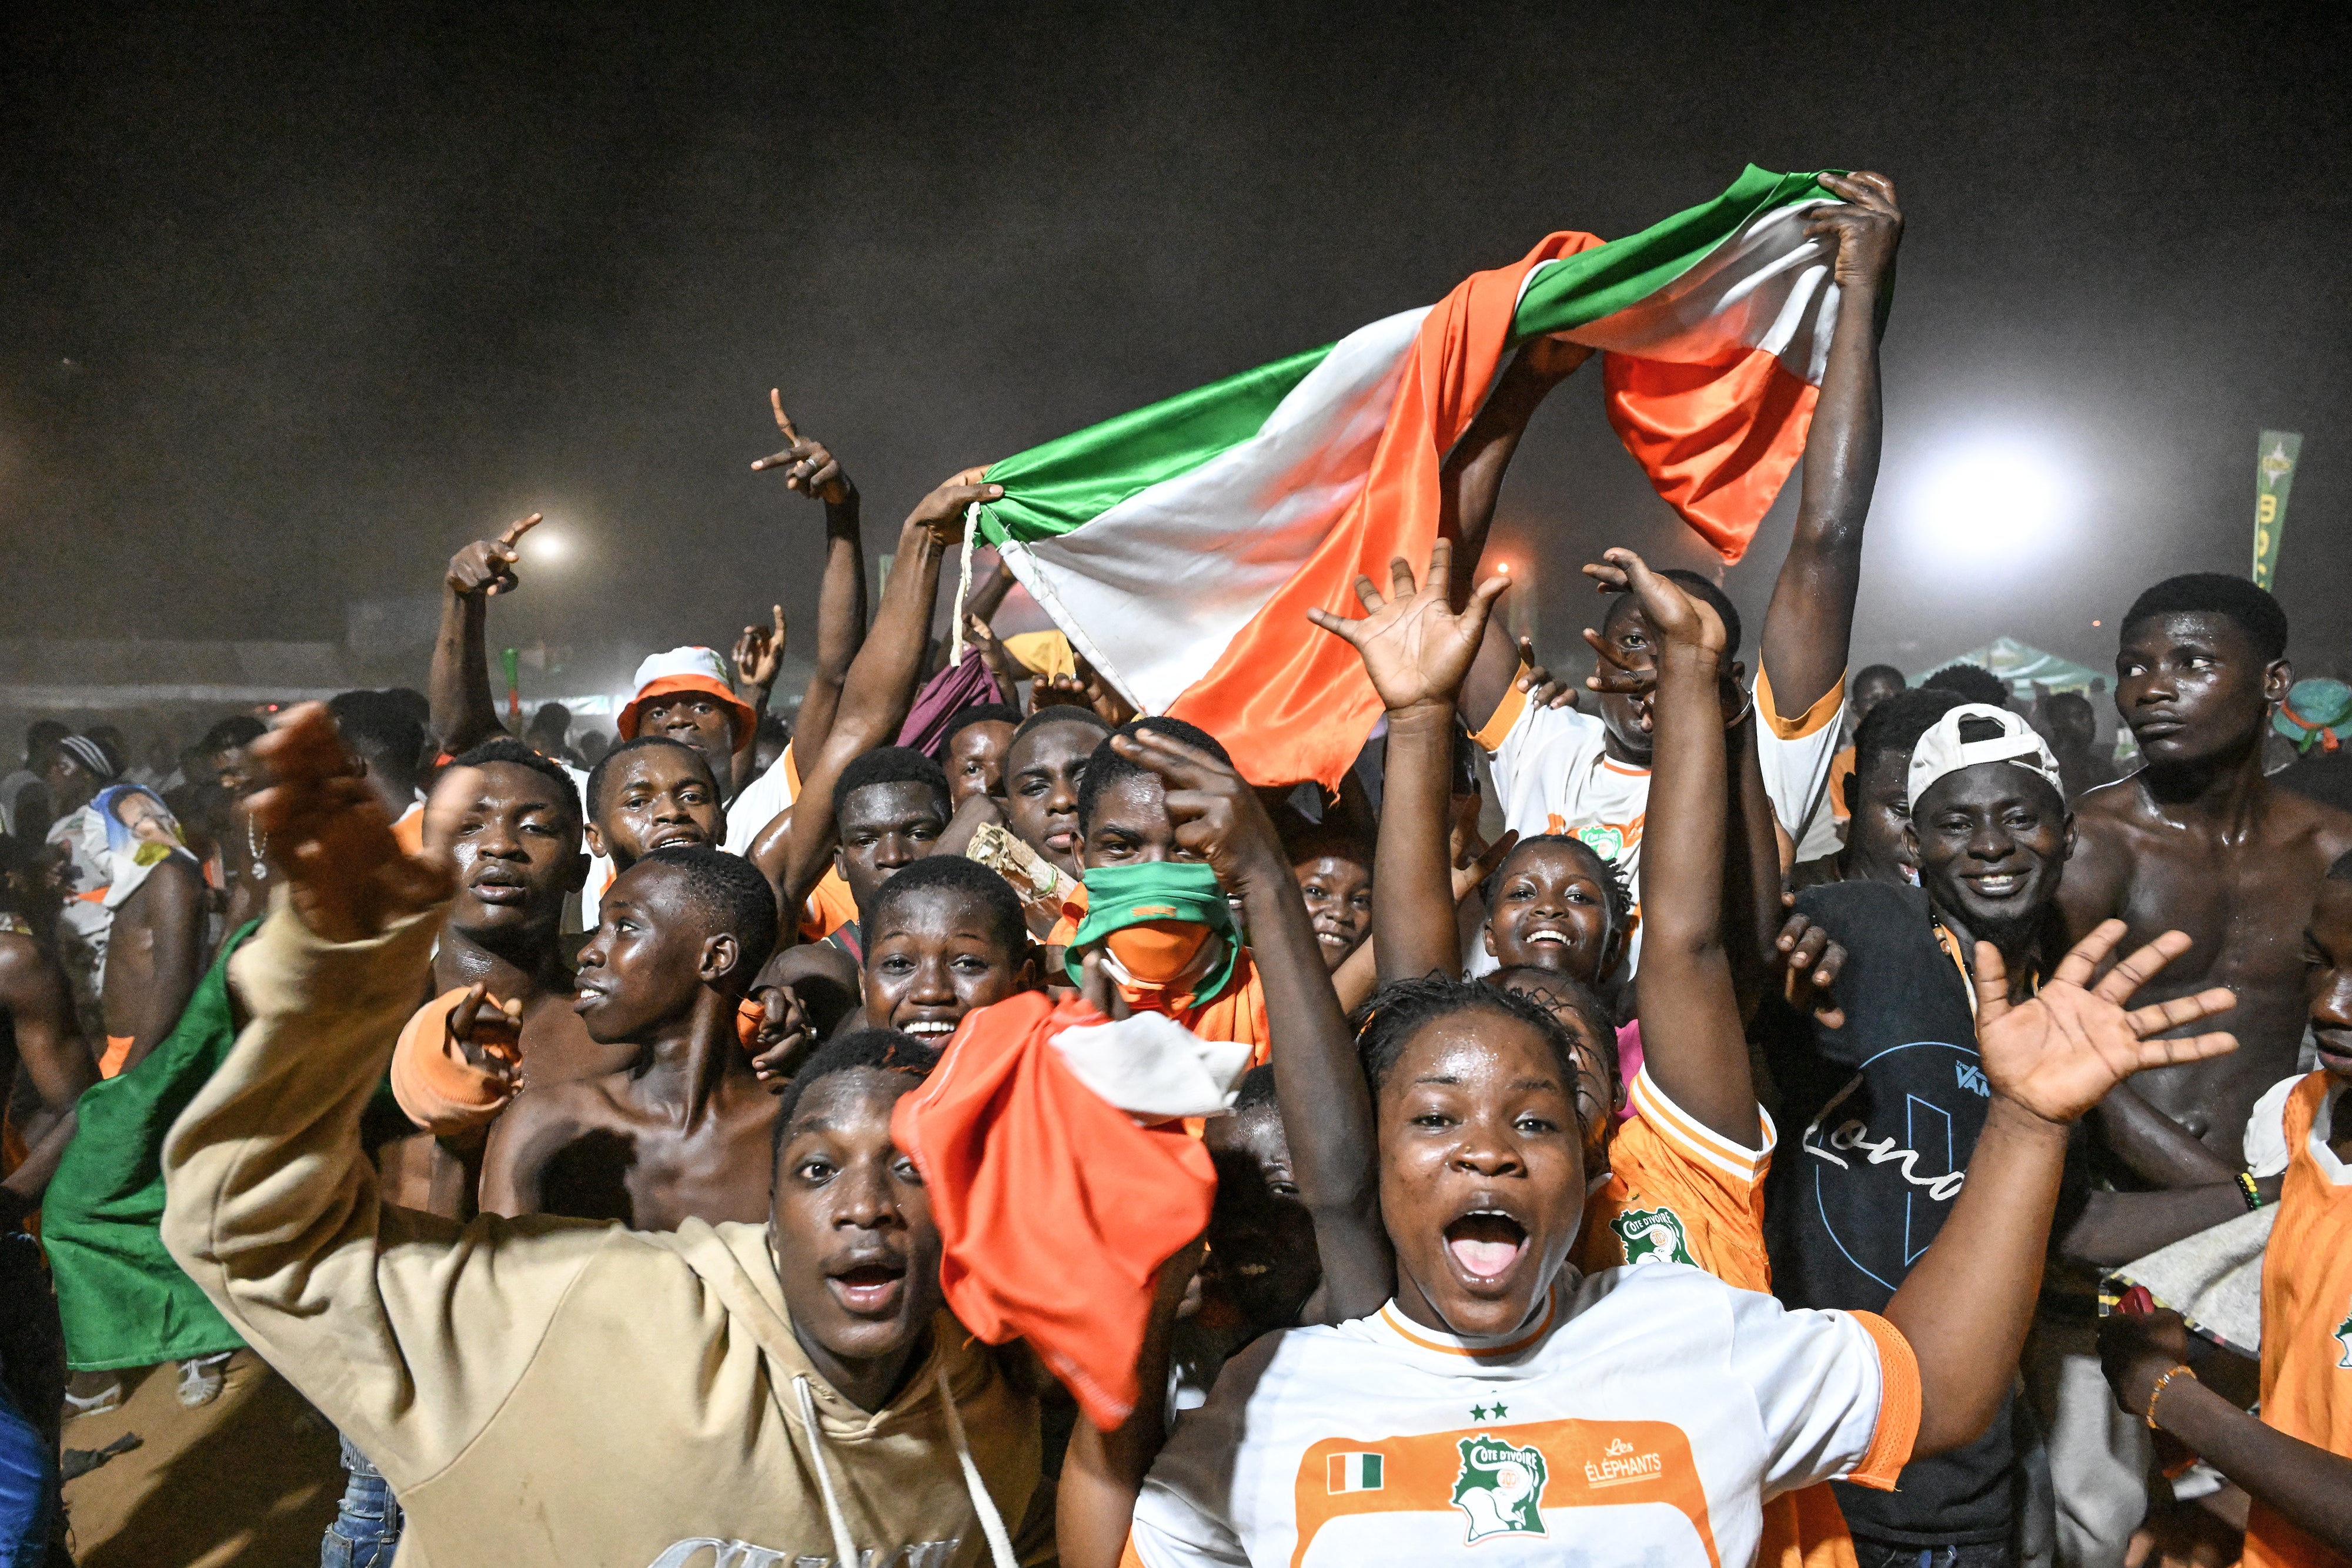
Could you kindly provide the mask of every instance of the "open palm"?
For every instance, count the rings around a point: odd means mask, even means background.
[[[2117,964],[2095,987],[2085,987],[2098,965],[2113,951],[2127,928],[2120,919],[2103,922],[2068,954],[2035,996],[2020,1004],[2008,1001],[2008,980],[1998,951],[1989,943],[1977,944],[1978,1038],[1985,1072],[1996,1091],[2051,1122],[2073,1122],[2137,1071],[2207,1059],[2236,1050],[2236,1039],[2225,1031],[2162,1040],[2148,1037],[2228,1011],[2237,1001],[2232,991],[2221,988],[2128,1011],[2128,998],[2192,943],[2183,932],[2168,931]]]
[[[1391,594],[1385,600],[1367,576],[1357,579],[1356,593],[1369,613],[1362,620],[1348,621],[1318,608],[1307,612],[1316,625],[1349,642],[1360,653],[1377,694],[1391,711],[1433,703],[1451,706],[1479,649],[1492,605],[1508,585],[1508,577],[1497,575],[1476,586],[1464,611],[1456,614],[1449,604],[1451,543],[1442,538],[1433,543],[1426,579],[1416,591],[1409,563],[1401,559],[1391,560]]]

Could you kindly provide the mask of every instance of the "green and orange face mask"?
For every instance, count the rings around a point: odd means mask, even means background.
[[[1230,908],[1211,868],[1203,862],[1164,861],[1089,868],[1084,876],[1088,898],[1087,914],[1066,950],[1064,967],[1074,984],[1082,979],[1081,961],[1086,952],[1101,947],[1113,976],[1123,987],[1168,993],[1171,998],[1188,997],[1193,1006],[1215,998],[1231,981],[1240,942]]]

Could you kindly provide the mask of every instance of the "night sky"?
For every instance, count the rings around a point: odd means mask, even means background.
[[[2246,570],[2256,428],[2305,432],[2281,577],[2306,674],[2352,657],[2343,515],[2352,465],[2350,11],[2137,5],[2053,18],[2021,8],[1736,6],[1295,7],[623,7],[591,4],[532,8],[11,7],[0,67],[0,518],[12,580],[1,635],[341,638],[345,600],[433,591],[451,550],[533,508],[578,549],[498,609],[497,636],[620,649],[716,641],[780,598],[808,652],[819,513],[746,465],[776,444],[766,389],[836,450],[865,491],[870,547],[941,476],[1423,302],[1560,227],[1619,235],[1719,192],[1741,168],[1874,167],[1895,178],[1909,221],[1885,353],[1889,431],[1856,653],[1916,667],[2002,631],[2101,667],[2129,596],[2171,570]],[[1539,418],[1506,490],[1496,553],[1538,565],[1546,645],[1562,650],[1589,615],[1573,565],[1617,541],[1688,563],[1700,553],[1607,432],[1589,369]],[[2000,549],[1936,542],[1938,465],[1985,449],[2041,464],[2034,524]],[[1760,613],[1795,486],[1729,586]]]

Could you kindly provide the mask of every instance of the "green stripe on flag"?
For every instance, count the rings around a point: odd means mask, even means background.
[[[1810,199],[1840,200],[1811,173],[1777,174],[1750,164],[1730,189],[1713,200],[1674,215],[1640,233],[1559,261],[1542,269],[1527,287],[1514,318],[1513,340],[1579,328],[1642,302],[1691,269],[1761,213]]]
[[[1009,537],[1025,543],[1066,534],[1149,486],[1192,469],[1257,434],[1280,402],[1330,353],[1327,344],[1198,388],[1001,460],[987,470],[986,480],[1006,486],[1005,497],[983,508],[982,534],[992,544]]]

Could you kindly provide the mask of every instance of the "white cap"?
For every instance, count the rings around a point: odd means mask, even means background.
[[[1948,712],[1916,744],[1909,764],[1907,804],[1914,809],[1927,789],[1949,773],[1980,764],[2008,761],[2040,775],[2064,799],[2060,766],[2047,744],[2024,717],[2009,709],[1984,704],[1965,704]],[[2002,732],[1994,738],[1965,743],[1960,737],[1961,725],[1971,720],[1990,721]]]

